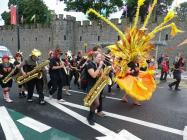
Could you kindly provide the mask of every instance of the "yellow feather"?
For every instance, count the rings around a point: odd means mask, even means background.
[[[166,23],[173,19],[175,16],[175,12],[173,11],[169,11],[165,17],[164,19],[164,23]]]

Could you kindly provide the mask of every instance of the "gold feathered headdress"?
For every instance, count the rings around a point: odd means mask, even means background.
[[[113,45],[107,47],[111,50],[112,54],[123,59],[120,62],[121,70],[121,74],[119,75],[125,75],[126,67],[127,69],[127,64],[131,61],[138,55],[140,56],[142,64],[145,64],[146,59],[149,57],[150,52],[154,49],[154,45],[150,42],[155,36],[157,33],[167,28],[171,28],[171,35],[174,36],[179,32],[183,32],[182,31],[178,29],[174,22],[169,23],[175,16],[175,15],[174,11],[169,11],[165,17],[163,22],[152,30],[153,31],[148,32],[146,27],[147,25],[153,10],[158,0],[154,0],[152,5],[146,18],[141,28],[138,28],[137,25],[139,16],[140,8],[144,4],[145,0],[138,0],[137,10],[136,11],[136,15],[133,26],[131,27],[127,27],[124,34],[121,30],[120,30],[111,22],[109,20],[102,16],[94,10],[93,9],[89,9],[86,14],[92,13],[94,14],[111,26],[114,30],[116,30],[119,35],[121,39],[120,41]]]

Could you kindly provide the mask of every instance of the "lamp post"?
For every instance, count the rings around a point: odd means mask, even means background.
[[[159,44],[156,45],[155,60],[156,68],[158,68],[157,60],[158,58],[158,46]],[[159,36],[158,42],[160,43],[161,41],[161,33],[160,31]]]

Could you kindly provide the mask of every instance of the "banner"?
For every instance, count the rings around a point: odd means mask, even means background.
[[[17,21],[16,23],[17,20],[16,15],[16,7],[15,6],[11,6],[10,11],[11,9],[11,23],[12,25],[16,25]]]

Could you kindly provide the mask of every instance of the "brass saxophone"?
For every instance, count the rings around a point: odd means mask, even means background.
[[[84,106],[90,107],[93,102],[101,92],[106,85],[108,84],[112,84],[112,82],[108,75],[111,69],[111,68],[112,67],[109,66],[105,67],[103,72],[101,76],[97,81],[93,87],[91,89],[84,99]]]
[[[16,80],[15,80],[18,85],[21,85],[35,78],[37,78],[41,79],[43,77],[42,70],[43,68],[49,64],[49,60],[47,60],[43,62],[38,65],[31,71],[26,74],[26,76],[21,76],[16,78]]]
[[[12,70],[2,81],[4,84],[8,83],[12,78],[13,80],[13,75],[15,72],[17,68],[16,67],[13,69]]]

